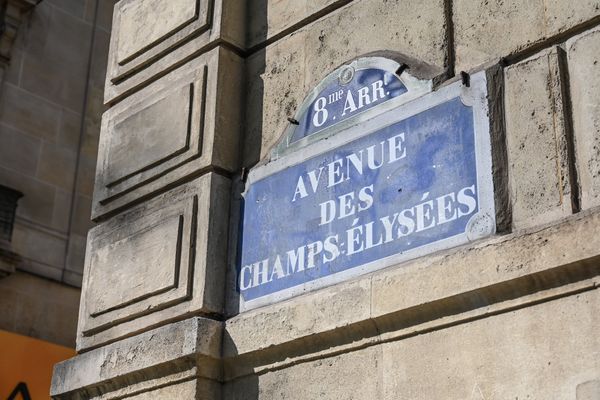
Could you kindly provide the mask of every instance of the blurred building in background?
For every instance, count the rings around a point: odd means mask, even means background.
[[[101,115],[103,111],[102,97],[114,0],[5,0],[0,2],[2,9],[2,35],[0,39],[0,63],[2,80],[0,92],[0,255],[0,361],[0,399],[4,400],[23,379],[32,398],[41,398],[34,394],[40,384],[35,374],[45,374],[42,380],[43,392],[47,398],[52,363],[71,355],[74,346],[87,230],[91,227],[90,209]],[[28,363],[47,368],[35,373]],[[16,216],[12,216],[16,199]]]

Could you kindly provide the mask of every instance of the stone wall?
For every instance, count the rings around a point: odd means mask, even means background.
[[[21,24],[12,53],[10,65],[5,75],[0,104],[0,117],[2,140],[0,163],[1,183],[25,193],[19,204],[13,242],[14,249],[24,260],[20,269],[76,286],[80,286],[87,229],[91,227],[90,210],[99,126],[98,120],[103,110],[102,101],[103,84],[112,10],[110,2],[100,0],[97,21],[94,23],[95,1],[44,1],[35,7]]]
[[[78,288],[58,284],[53,281],[20,271],[16,272],[0,281],[0,325],[2,330],[40,339],[72,348],[74,347],[80,291]]]
[[[600,245],[598,237],[600,185],[598,138],[600,15],[600,2],[445,0],[423,2],[409,0],[247,1],[243,7],[235,0],[194,1],[122,0],[116,4],[104,100],[109,107],[103,118],[92,213],[98,225],[89,233],[78,332],[78,356],[55,367],[52,395],[56,398],[77,398],[372,399],[599,399],[600,365],[598,356]],[[458,73],[485,70],[494,81],[489,119],[494,128],[494,189],[497,195],[498,233],[492,237],[394,266],[275,304],[240,313],[236,303],[235,241],[239,214],[236,201],[246,172],[267,157],[314,86],[335,68],[359,56],[389,50],[428,64],[439,87],[461,79]]]
[[[102,99],[114,0],[45,0],[23,12],[9,56],[0,91],[0,184],[22,192],[24,196],[19,200],[12,240],[12,249],[18,256],[17,275],[1,281],[3,302],[12,311],[0,314],[0,328],[74,347],[79,289],[82,278],[87,231],[93,225],[90,216],[101,116],[105,108]],[[20,1],[8,1],[8,8]]]

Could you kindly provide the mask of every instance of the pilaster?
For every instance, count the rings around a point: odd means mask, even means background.
[[[244,29],[244,8],[235,0],[198,1],[194,0],[122,0],[115,5],[104,101],[109,107],[103,116],[91,217],[98,223],[88,234],[85,266],[77,338],[77,356],[55,367],[51,396],[58,399],[167,398],[220,398],[221,380],[220,358],[228,239],[231,179],[239,169],[239,139],[243,90],[243,60],[240,56]]]

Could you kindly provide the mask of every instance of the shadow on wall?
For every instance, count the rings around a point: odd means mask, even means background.
[[[264,82],[262,77],[266,69],[266,51],[263,47],[246,54],[246,59],[244,97],[244,120],[242,124],[242,137],[240,153],[242,167],[247,171],[260,161],[262,146],[262,136],[264,97]],[[224,361],[225,381],[221,398],[233,400],[256,400],[260,399],[259,390],[259,378],[250,367],[242,371],[236,369],[236,363],[230,363],[226,357]],[[265,43],[268,31],[268,0],[250,0],[246,2],[248,21],[246,28],[246,38],[258,33],[259,37],[255,36],[255,43]],[[237,289],[237,267],[239,263],[237,259],[231,262],[227,272],[226,289],[230,295],[226,296],[226,316],[232,316],[239,313],[239,298]],[[241,179],[235,179],[233,187],[233,197],[231,217],[233,221],[240,221],[237,229],[232,229],[230,246],[239,246],[238,236],[241,231],[241,222],[240,217],[243,205],[241,194],[245,188]],[[223,338],[223,356],[238,354],[236,345],[226,331]],[[228,381],[228,376],[237,377]]]
[[[246,54],[245,73],[245,82],[242,105],[244,116],[241,129],[242,139],[240,143],[240,150],[241,168],[246,171],[251,169],[261,160],[264,95],[264,86],[263,75],[266,69],[266,52],[264,44],[267,38],[268,28],[268,0],[248,0],[247,5],[248,24],[246,28],[246,38],[252,37],[252,43],[260,43]],[[232,228],[230,234],[230,246],[239,246],[242,223],[240,217],[242,215],[243,201],[241,194],[244,190],[244,184],[239,176],[234,178],[231,214],[230,217],[231,221],[239,221],[238,225]],[[226,315],[230,317],[239,313],[239,301],[237,283],[237,266],[240,260],[234,259],[229,262],[226,281],[227,294],[226,299]]]
[[[244,137],[241,156],[243,165],[247,169],[251,168],[259,162],[262,148],[262,136],[264,97],[264,82],[262,77],[266,70],[266,51],[263,44],[267,41],[268,25],[268,0],[249,0],[248,5],[248,22],[246,37],[254,37],[254,43],[261,43],[257,46],[253,46],[256,50],[251,49],[246,59],[246,85],[244,94],[247,100],[246,104],[244,130]],[[261,36],[256,38],[257,33]]]

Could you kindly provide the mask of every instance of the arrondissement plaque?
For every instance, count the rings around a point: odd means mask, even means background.
[[[430,82],[416,79],[390,59],[371,57],[357,60],[336,70],[321,83],[307,100],[269,162],[254,169],[249,175],[244,195],[239,252],[238,286],[242,310],[270,303],[427,254],[459,245],[493,234],[495,230],[495,221],[486,79],[484,72],[471,75],[469,88],[458,81],[432,91]]]

